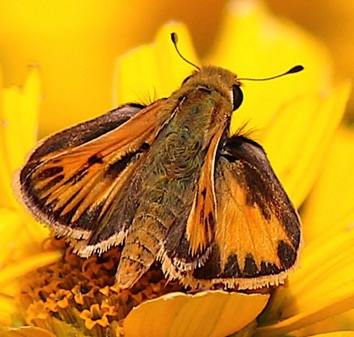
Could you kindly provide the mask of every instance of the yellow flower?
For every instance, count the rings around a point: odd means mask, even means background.
[[[177,284],[172,282],[165,286],[160,270],[151,269],[133,289],[126,291],[114,284],[114,270],[119,258],[119,248],[114,248],[99,258],[94,256],[84,261],[68,250],[61,260],[51,266],[37,269],[28,276],[19,296],[21,313],[28,324],[42,327],[59,336],[75,335],[79,336],[112,334],[130,336],[225,336],[237,331],[241,334],[263,336],[283,335],[288,333],[306,336],[305,328],[336,314],[340,314],[354,307],[354,276],[350,271],[354,267],[352,242],[354,233],[348,226],[353,220],[353,214],[349,212],[347,218],[332,218],[329,224],[333,230],[324,232],[319,223],[315,235],[307,234],[314,218],[311,208],[317,201],[315,191],[309,202],[304,219],[305,240],[309,237],[304,250],[300,269],[291,274],[287,285],[278,287],[274,294],[246,294],[234,292],[206,291],[193,295],[183,293]],[[244,82],[243,87],[245,102],[233,117],[232,130],[236,130],[247,122],[255,139],[264,146],[279,177],[297,206],[303,204],[321,170],[325,156],[342,116],[349,89],[346,83],[332,83],[331,64],[327,53],[319,43],[295,26],[274,17],[256,0],[231,1],[225,14],[217,42],[208,55],[198,61],[186,28],[177,22],[166,26],[159,31],[153,45],[145,45],[118,59],[116,66],[114,95],[118,103],[151,99],[169,95],[193,69],[177,55],[169,36],[173,31],[179,34],[179,48],[188,59],[199,65],[209,63],[230,69],[242,77],[265,77],[280,73],[297,64],[305,65],[305,72],[268,82]],[[14,210],[16,228],[30,227],[38,229],[38,224],[28,219],[16,206]],[[14,336],[21,331],[29,336],[33,331],[2,329],[0,334]],[[39,264],[21,244],[21,262],[26,256],[35,265]],[[0,143],[3,153],[14,145],[7,140]],[[36,247],[46,234],[36,236]],[[11,256],[7,256],[3,261],[11,265]],[[19,275],[30,270],[21,266]],[[51,258],[56,259],[58,251],[52,249],[54,253]],[[9,313],[15,312],[11,300]],[[19,290],[15,286],[10,295]],[[0,299],[0,306],[7,302]],[[333,202],[341,204],[342,199]],[[33,126],[25,131],[33,131]]]
[[[42,242],[48,235],[48,231],[40,224],[34,221],[22,208],[17,202],[11,188],[11,182],[13,173],[22,163],[27,152],[34,146],[36,139],[37,117],[40,94],[40,87],[38,70],[32,67],[29,71],[26,83],[23,89],[13,87],[0,89],[0,159],[1,163],[0,168],[0,244],[2,248],[0,255],[0,325],[9,325],[11,321],[11,315],[15,310],[14,297],[19,290],[19,283],[16,278],[23,276],[29,271],[39,266],[55,261],[60,256],[55,252],[47,254],[42,253]]]

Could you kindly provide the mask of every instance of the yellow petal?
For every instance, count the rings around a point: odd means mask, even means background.
[[[320,334],[316,334],[312,336],[321,337],[354,337],[354,331],[337,331],[335,332],[326,333]]]
[[[285,312],[284,315],[288,316],[298,310],[306,310],[310,307],[313,307],[313,300],[317,303],[323,302],[335,301],[337,296],[339,299],[341,294],[347,293],[351,296],[354,296],[354,262],[352,258],[354,255],[354,228],[335,233],[334,231],[328,231],[316,240],[310,241],[304,249],[301,267],[298,271],[290,276],[289,280],[291,283],[291,292],[297,299],[293,306],[288,307],[289,312]],[[305,290],[311,287],[311,292]]]
[[[9,297],[8,295],[4,295],[0,293],[0,327],[8,327],[12,325],[13,321],[13,315],[16,310],[15,307],[13,298]]]
[[[25,157],[27,154],[33,147],[36,141],[37,135],[38,113],[40,93],[40,82],[37,68],[31,68],[27,78],[27,81],[23,89],[12,87],[4,90],[4,110],[2,118],[5,125],[3,138],[10,148],[8,154],[8,159],[11,171],[13,171],[22,165]]]
[[[124,331],[126,337],[135,337],[152,336],[156,337],[169,336],[182,336],[186,337],[191,336],[196,336],[200,337],[207,336],[223,337],[228,335],[241,329],[254,320],[267,304],[269,296],[259,294],[247,295],[239,293],[230,293],[219,291],[211,291],[207,292],[202,292],[195,295],[188,295],[181,293],[172,293],[144,303],[130,312],[124,322]]]
[[[298,97],[298,99],[284,105],[282,109],[274,116],[274,120],[266,126],[263,136],[260,134],[260,142],[264,147],[269,157],[273,167],[279,178],[281,180],[295,205],[299,206],[307,195],[323,166],[323,161],[327,156],[328,148],[331,140],[340,122],[345,111],[345,107],[350,91],[350,87],[349,83],[343,83],[328,94],[325,98],[320,93],[303,95]]]
[[[308,224],[305,228],[305,239],[310,240],[327,231],[334,227],[339,230],[343,230],[342,226],[346,227],[354,224],[353,198],[354,184],[354,177],[353,173],[354,169],[354,130],[348,128],[342,127],[337,132],[331,145],[327,150],[325,165],[321,165],[321,173],[307,202],[303,216],[304,222]]]
[[[190,74],[193,68],[183,60],[178,55],[171,40],[170,34],[175,31],[178,35],[179,39],[178,45],[180,50],[187,59],[198,64],[197,60],[192,44],[191,39],[185,26],[179,23],[172,22],[160,29],[155,39],[153,44],[143,46],[133,50],[117,59],[115,74],[114,76],[115,80],[114,96],[116,97],[116,105],[131,102],[139,102],[144,104],[148,104],[159,98],[168,96],[180,86],[184,78]]]
[[[34,327],[22,327],[20,328],[13,328],[3,329],[5,328],[0,329],[0,337],[55,337],[55,335],[46,330],[40,328]]]
[[[19,260],[32,254],[39,253],[42,249],[42,243],[44,239],[48,237],[49,233],[48,229],[41,224],[32,220],[19,212],[12,209],[0,208],[0,233],[2,234],[0,237],[0,246],[5,248],[0,253],[0,263],[3,267],[15,263]]]
[[[114,77],[115,82],[113,91],[114,105],[120,105],[129,102],[144,102],[150,98],[153,87],[151,81],[155,76],[155,72],[153,67],[154,61],[154,55],[152,46],[148,45],[144,45],[132,50],[121,57],[117,59]]]
[[[0,252],[0,262],[2,266],[7,262],[9,257],[14,253],[16,249],[20,249],[22,247],[17,247],[16,242],[15,244],[14,239],[18,238],[18,234],[21,230],[22,225],[21,221],[21,217],[18,213],[8,209],[4,208],[0,208],[0,232],[2,233],[0,239],[0,244],[3,248]]]
[[[269,123],[275,111],[280,110],[284,104],[298,98],[300,94],[304,95],[314,91],[322,91],[326,92],[331,82],[331,63],[326,49],[304,31],[286,21],[272,15],[264,6],[261,1],[253,0],[234,0],[229,3],[217,43],[204,63],[212,63],[234,71],[241,77],[248,77],[259,78],[271,76],[285,71],[298,64],[304,65],[305,69],[302,73],[275,80],[264,82],[244,82],[243,89],[245,98],[242,107],[236,112],[235,119],[238,115],[237,124],[232,126],[233,132],[239,123],[250,122],[251,129],[258,129]]]
[[[36,222],[30,220],[30,219],[14,209],[0,208],[0,245],[2,248],[0,255],[0,326],[7,326],[11,325],[12,317],[16,308],[14,304],[14,298],[19,290],[21,281],[17,278],[38,267],[52,262],[58,258],[57,252],[53,253],[38,254],[42,251],[42,243],[44,238],[48,237],[48,231],[41,225]]]
[[[54,251],[52,252],[47,252],[28,257],[27,259],[23,259],[15,265],[9,266],[1,270],[0,271],[0,284],[2,287],[13,280],[17,278],[22,276],[38,267],[46,265],[54,262],[58,260],[62,255],[62,253],[58,251]]]
[[[330,317],[334,315],[338,314],[338,312],[348,310],[353,307],[354,297],[342,297],[337,299],[336,303],[330,303],[327,305],[322,305],[319,310],[316,306],[316,308],[312,310],[300,313],[287,319],[273,325],[264,327],[258,328],[253,336],[256,337],[265,337],[282,336],[312,324],[315,322],[321,321],[324,317]]]
[[[293,334],[297,337],[317,336],[321,334],[321,336],[326,336],[326,334],[334,331],[340,335],[344,332],[344,331],[354,333],[354,321],[353,317],[354,310],[350,310],[338,315],[332,316],[326,319],[298,330]]]
[[[11,185],[12,178],[15,170],[19,168],[23,163],[24,159],[28,152],[35,145],[38,119],[39,102],[40,92],[40,83],[38,69],[33,67],[29,71],[26,83],[23,89],[16,87],[3,89],[3,105],[0,114],[1,121],[0,128],[0,157],[2,164],[0,167],[0,187],[1,191],[0,204],[18,208],[18,204],[14,197]]]

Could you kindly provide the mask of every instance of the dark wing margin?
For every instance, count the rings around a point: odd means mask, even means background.
[[[95,139],[117,128],[130,119],[147,106],[133,103],[129,103],[121,106],[108,112],[105,114],[93,119],[68,128],[52,135],[42,140],[30,155],[29,161],[33,161],[58,150],[63,150],[76,147]]]

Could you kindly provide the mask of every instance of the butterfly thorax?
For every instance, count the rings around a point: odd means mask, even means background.
[[[218,94],[208,92],[203,89],[194,89],[193,93],[189,92],[188,96],[176,97],[172,96],[166,105],[168,111],[171,104],[176,105],[171,120],[160,133],[150,150],[144,166],[144,182],[141,193],[139,209],[143,215],[150,212],[159,213],[159,220],[164,221],[168,228],[173,221],[174,217],[172,213],[179,213],[183,210],[188,209],[195,193],[196,182],[199,178],[200,173],[211,138],[217,128],[227,128],[229,118],[225,115],[221,116],[216,115],[215,105],[221,106],[225,104],[225,100]],[[205,101],[209,101],[209,107],[205,109]],[[169,205],[168,211],[162,206]]]

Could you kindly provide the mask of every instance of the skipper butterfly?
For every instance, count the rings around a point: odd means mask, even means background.
[[[136,104],[126,104],[99,117],[57,133],[41,141],[29,156],[25,165],[18,173],[16,178],[20,196],[29,210],[41,221],[47,224],[57,235],[66,237],[79,256],[88,257],[95,253],[101,254],[113,246],[122,245],[123,249],[116,276],[116,282],[123,288],[131,288],[155,261],[160,261],[162,269],[168,279],[177,279],[184,285],[193,288],[220,286],[233,289],[252,289],[281,284],[296,263],[301,239],[300,219],[297,213],[271,167],[263,148],[257,143],[241,133],[230,135],[230,119],[232,114],[242,103],[241,79],[228,70],[214,66],[196,67],[197,68],[170,97],[160,99],[147,106]],[[300,65],[273,78],[303,70]],[[178,54],[176,34],[171,34]]]

